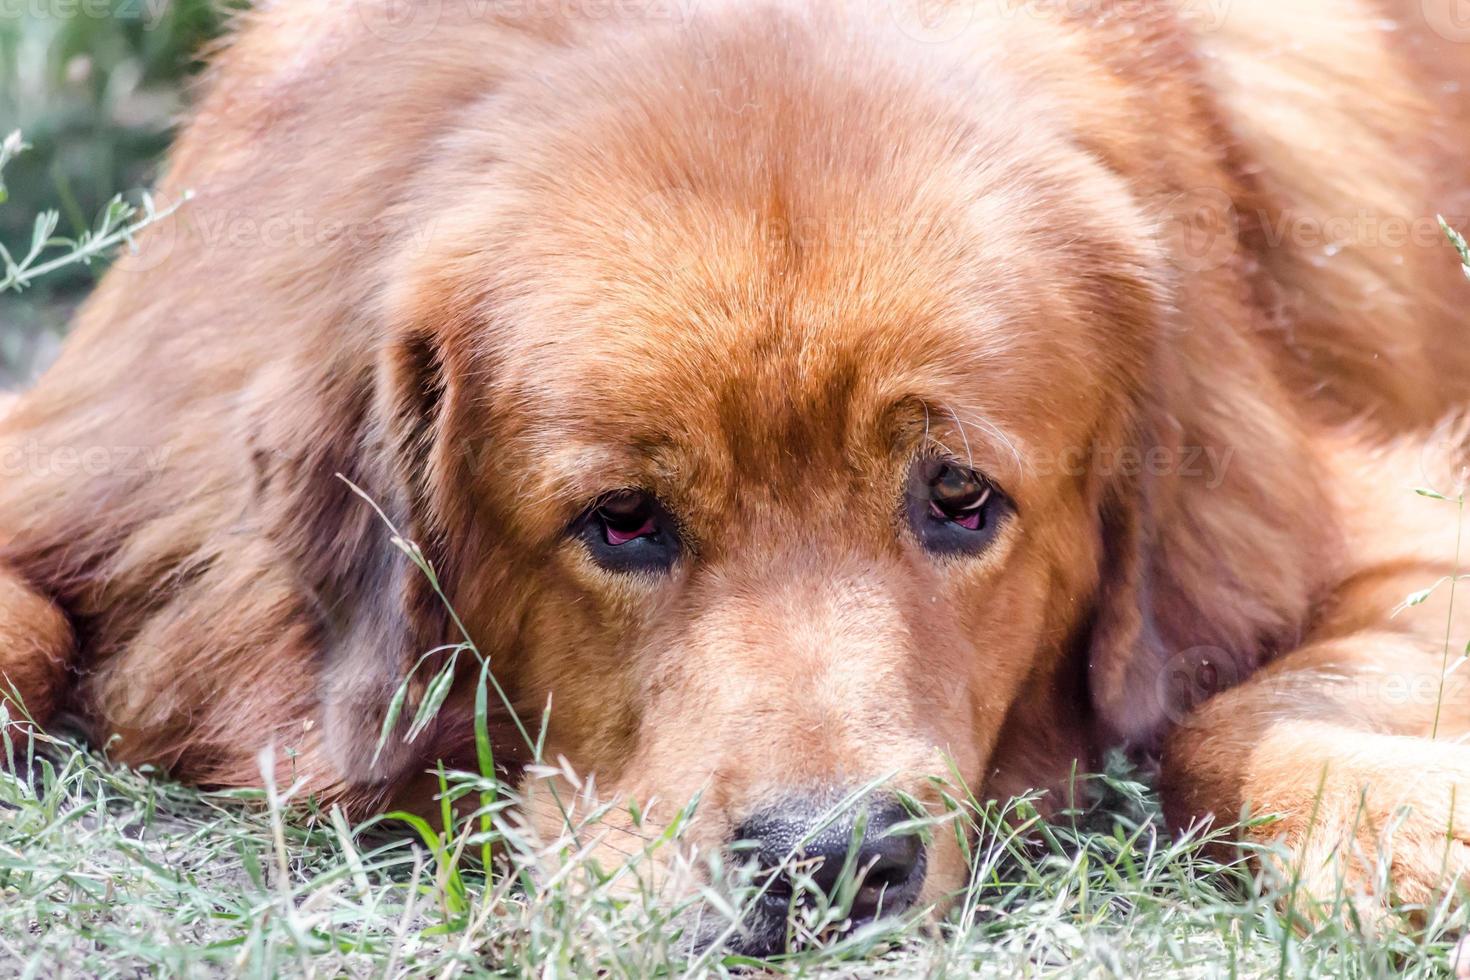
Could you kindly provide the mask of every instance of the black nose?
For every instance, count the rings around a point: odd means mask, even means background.
[[[805,905],[813,900],[812,885],[833,900],[851,894],[848,918],[856,925],[905,910],[915,902],[923,883],[925,856],[921,840],[912,833],[892,833],[895,827],[909,819],[908,811],[894,798],[883,796],[835,813],[832,805],[812,800],[789,800],[753,815],[738,827],[734,838],[752,849],[759,867],[768,879],[758,905],[763,915],[784,917],[794,902]]]

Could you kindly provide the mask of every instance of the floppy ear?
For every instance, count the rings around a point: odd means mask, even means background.
[[[388,331],[376,350],[348,353],[338,362],[312,363],[270,390],[307,389],[296,412],[287,413],[277,401],[259,406],[251,432],[258,503],[275,547],[283,553],[312,609],[319,654],[314,669],[321,707],[322,738],[336,773],[333,781],[355,798],[371,800],[392,787],[416,761],[435,752],[435,730],[410,745],[402,737],[443,656],[432,656],[415,671],[425,653],[462,640],[432,582],[394,539],[394,532],[419,549],[448,593],[459,569],[451,546],[467,519],[454,501],[464,494],[463,455],[455,453],[446,434],[461,398],[457,376],[434,326],[447,311],[437,309],[399,318],[403,326]],[[396,727],[377,751],[383,724],[398,688],[412,675]]]
[[[1091,699],[1110,741],[1119,739],[1132,744],[1147,742],[1160,727],[1165,712],[1156,695],[1155,679],[1168,660],[1167,647],[1156,631],[1152,602],[1154,522],[1147,496],[1151,480],[1121,480],[1106,487],[1100,508],[1103,547],[1097,603],[1091,628],[1088,669]]]
[[[404,547],[416,547],[441,583],[453,582],[456,572],[449,547],[447,498],[458,485],[445,449],[444,427],[459,394],[437,343],[429,333],[412,328],[392,339],[379,354],[371,409],[364,420],[361,465],[344,470],[337,494],[342,506],[340,540],[330,544],[335,575],[324,610],[327,628],[321,687],[326,742],[350,786],[386,785],[400,778],[424,750],[403,740],[428,681],[443,663],[443,655],[431,657],[416,670],[415,665],[432,650],[463,639],[452,632],[448,607]],[[384,721],[399,687],[407,679],[409,688],[396,724],[378,751]]]
[[[1190,362],[1190,341],[1181,339],[1168,353],[1177,384],[1159,383],[1160,403],[1141,412],[1126,456],[1135,466],[1115,467],[1102,492],[1100,508],[1103,560],[1088,648],[1090,696],[1105,737],[1147,751],[1154,748],[1168,725],[1180,723],[1204,698],[1245,679],[1263,659],[1296,642],[1313,603],[1331,539],[1309,443],[1297,428],[1275,381],[1245,352],[1233,362],[1216,354]],[[1188,393],[1175,402],[1169,390]]]
[[[457,686],[430,726],[411,744],[404,739],[430,682],[465,637],[455,613],[465,614],[473,628],[509,648],[514,642],[515,602],[504,585],[509,569],[484,504],[473,495],[490,436],[480,403],[466,392],[467,379],[486,380],[480,310],[490,289],[485,278],[494,261],[472,244],[481,240],[446,219],[428,239],[408,241],[392,257],[387,290],[375,300],[375,321],[384,325],[373,352],[359,361],[355,381],[328,382],[351,387],[349,420],[335,436],[323,436],[333,447],[313,457],[310,478],[293,480],[297,562],[318,601],[322,657],[318,671],[324,743],[345,787],[358,801],[381,801],[403,784],[413,769],[443,757],[448,762],[473,745],[472,712]],[[395,695],[407,678],[409,686],[395,725],[378,747]],[[513,728],[492,701],[492,738]],[[410,542],[434,571],[433,581],[401,546]],[[514,764],[516,744],[497,752],[497,763]],[[327,365],[326,377],[351,377],[350,372]],[[469,674],[472,657],[458,657],[460,673]],[[504,601],[474,603],[488,595]]]

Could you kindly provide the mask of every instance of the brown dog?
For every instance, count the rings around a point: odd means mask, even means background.
[[[837,795],[876,778],[937,808],[936,775],[994,794],[1060,786],[1113,742],[1159,749],[1173,817],[1281,813],[1259,836],[1282,839],[1323,894],[1337,872],[1367,886],[1378,846],[1392,846],[1392,886],[1421,900],[1465,868],[1470,828],[1470,690],[1443,669],[1450,584],[1402,612],[1404,597],[1455,572],[1456,510],[1410,492],[1449,480],[1465,457],[1454,414],[1470,395],[1469,290],[1433,216],[1465,214],[1466,47],[1418,1],[1387,11],[1360,0],[1043,3],[991,0],[913,10],[900,1],[601,5],[280,3],[251,16],[216,60],[201,107],[174,150],[161,195],[197,197],[105,278],[57,364],[0,424],[0,666],[38,719],[74,708],[125,762],[152,762],[207,785],[251,784],[261,746],[292,747],[312,790],[364,812],[403,795],[433,759],[465,760],[471,749],[472,658],[427,735],[373,752],[392,694],[425,652],[463,639],[431,588],[341,473],[421,547],[460,618],[528,719],[552,699],[546,755],[594,775],[605,798],[677,804],[703,793],[691,840],[710,849],[742,836],[779,850]],[[880,834],[903,810],[881,797],[869,807],[859,917],[942,896],[964,883],[959,847]],[[415,672],[405,724],[435,664]],[[528,784],[530,821],[556,822]]]

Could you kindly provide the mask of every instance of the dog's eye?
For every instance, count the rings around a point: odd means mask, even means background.
[[[596,509],[596,516],[602,525],[606,543],[612,546],[621,546],[635,539],[655,534],[658,530],[652,498],[635,491],[623,491],[605,498]]]
[[[678,553],[678,540],[671,519],[653,495],[637,490],[624,490],[603,496],[578,523],[578,535],[584,542],[594,560],[605,567],[617,571],[664,571],[672,565]]]
[[[912,476],[907,509],[912,527],[920,542],[930,551],[945,554],[974,554],[988,546],[1009,507],[1009,502],[996,486],[974,470],[943,459],[923,459],[916,464]]]

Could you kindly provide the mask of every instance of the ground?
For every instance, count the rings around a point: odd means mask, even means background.
[[[487,841],[496,855],[515,851],[514,831],[502,821],[487,835],[423,839],[401,824],[350,828],[339,814],[255,794],[210,794],[118,767],[67,739],[49,738],[35,745],[6,744],[12,775],[0,774],[0,958],[24,976],[585,976],[720,975],[755,965],[713,953],[692,960],[667,913],[611,897],[608,886],[578,887],[578,874],[543,883],[501,872],[486,878],[477,859]],[[1092,810],[1047,826],[1026,818],[1023,803],[1002,823],[993,807],[978,818],[985,828],[974,852],[975,883],[938,926],[919,917],[762,965],[775,974],[865,976],[1444,976],[1467,915],[1439,908],[1423,911],[1426,924],[1366,937],[1342,914],[1309,931],[1277,911],[1276,893],[1291,884],[1263,882],[1239,858],[1211,853],[1202,836],[1173,839],[1163,832],[1155,800],[1115,759],[1113,775],[1093,779],[1103,798]]]

